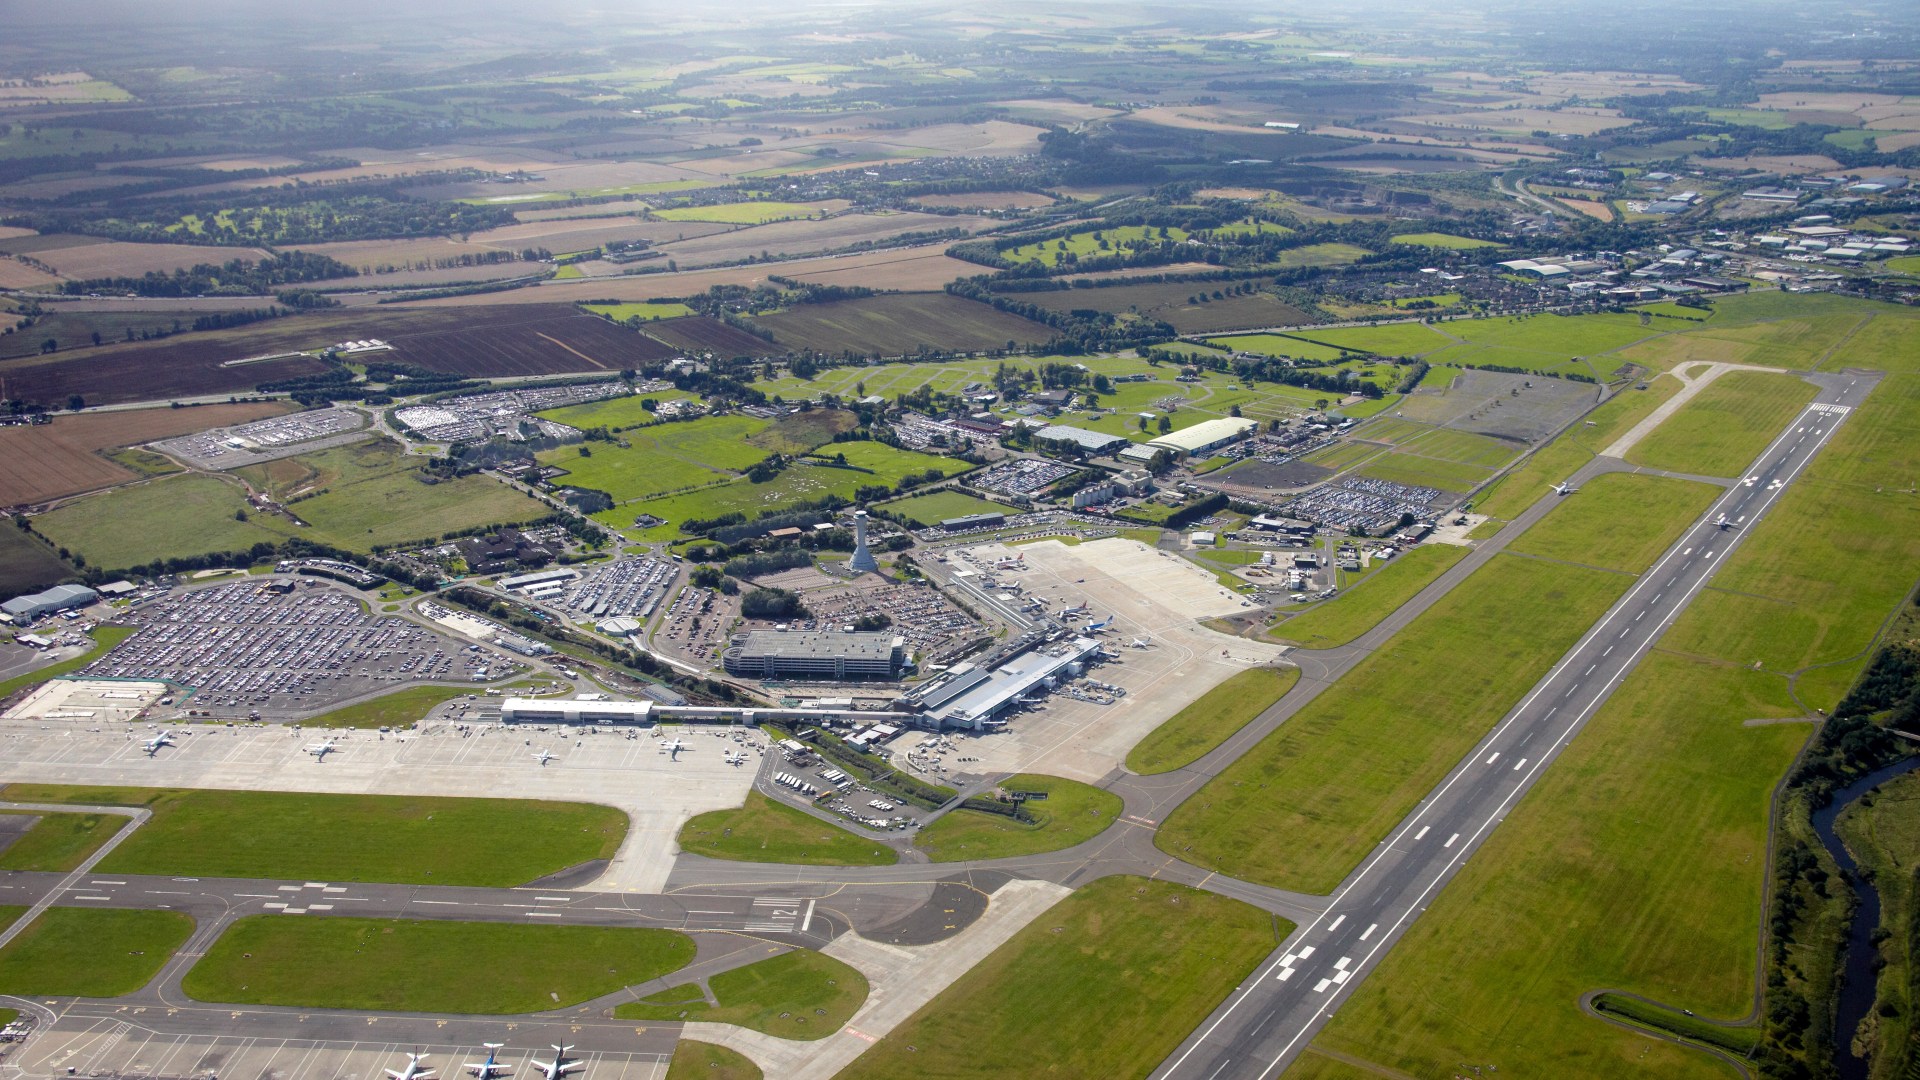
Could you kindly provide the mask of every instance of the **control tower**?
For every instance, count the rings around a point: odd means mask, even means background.
[[[879,572],[879,566],[869,551],[867,537],[868,515],[865,510],[857,510],[854,515],[856,547],[847,565],[849,569],[856,573]]]

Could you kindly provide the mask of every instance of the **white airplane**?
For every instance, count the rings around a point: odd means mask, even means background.
[[[1083,628],[1085,633],[1102,633],[1110,626],[1113,620],[1111,616],[1107,618],[1096,622],[1090,622]]]
[[[545,766],[549,761],[557,759],[557,756],[552,754],[547,749],[543,749],[532,755],[538,761],[541,766]]]
[[[171,732],[163,731],[157,735],[141,743],[142,748],[149,757],[153,757],[161,747],[179,745],[173,741]]]
[[[744,753],[727,752],[722,755],[725,761],[728,765],[739,766],[747,761],[747,755]]]
[[[501,1043],[483,1043],[482,1045],[489,1050],[486,1061],[481,1063],[467,1063],[465,1067],[475,1073],[479,1080],[491,1080],[496,1073],[511,1073],[513,1066],[509,1063],[501,1063],[496,1060],[496,1051],[505,1045]]]
[[[565,1080],[567,1072],[583,1067],[584,1062],[568,1061],[565,1056],[572,1046],[562,1046],[550,1044],[556,1052],[554,1061],[550,1063],[534,1059],[533,1064],[544,1073],[545,1080]]]
[[[1089,606],[1085,601],[1077,605],[1064,608],[1058,613],[1058,617],[1065,618],[1087,613]]]
[[[1151,647],[1152,643],[1148,638],[1142,637],[1133,639],[1128,646],[1137,649],[1146,649]]]
[[[669,753],[672,760],[677,760],[678,753],[687,749],[686,745],[676,738],[662,743],[659,748],[661,752]]]
[[[420,1063],[428,1055],[421,1053],[409,1053],[409,1062],[404,1071],[390,1070],[385,1070],[386,1075],[396,1080],[428,1080],[434,1071],[432,1068],[422,1067]]]
[[[308,746],[305,752],[315,756],[317,761],[323,761],[326,755],[339,749],[338,745],[333,739],[329,738],[319,743]]]
[[[1564,496],[1577,493],[1579,489],[1566,483],[1554,484],[1553,489],[1557,495]]]
[[[1717,527],[1723,530],[1733,529],[1737,527],[1735,523],[1727,518],[1724,513],[1719,515],[1713,523]]]

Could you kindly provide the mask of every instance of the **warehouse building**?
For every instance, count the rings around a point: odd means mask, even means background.
[[[39,593],[20,596],[0,604],[0,610],[15,620],[28,621],[48,614],[86,606],[98,600],[100,595],[88,587],[76,585],[58,585]]]
[[[1146,446],[1167,449],[1177,454],[1193,455],[1204,454],[1237,441],[1252,433],[1258,426],[1255,420],[1243,418],[1227,417],[1206,421],[1150,440]]]
[[[814,632],[755,631],[735,636],[723,657],[724,668],[728,674],[762,679],[841,680],[854,679],[898,679],[906,661],[905,638],[881,632],[818,631]]]
[[[1071,443],[1091,454],[1104,454],[1118,447],[1127,445],[1128,440],[1120,436],[1063,425],[1050,425],[1033,432],[1033,438],[1038,441]]]

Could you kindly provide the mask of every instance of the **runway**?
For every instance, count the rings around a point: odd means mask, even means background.
[[[1337,890],[1325,911],[1296,930],[1151,1076],[1156,1080],[1254,1080],[1282,1073],[1353,990],[1634,667],[1871,389],[1877,377],[1815,377],[1823,389],[1754,463],[1638,581]]]

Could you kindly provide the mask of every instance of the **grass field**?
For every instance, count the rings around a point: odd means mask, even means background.
[[[97,647],[79,657],[49,665],[12,678],[0,683],[0,699],[9,696],[21,689],[83,668],[132,635],[136,628],[128,626],[98,625],[87,633],[98,643]]]
[[[727,860],[815,865],[891,865],[898,860],[893,850],[876,841],[870,840],[752,791],[741,808],[707,812],[690,819],[678,835],[681,848],[688,853]]]
[[[1374,253],[1369,250],[1352,244],[1334,242],[1307,245],[1283,250],[1271,265],[1280,268],[1287,268],[1307,266],[1344,266]]]
[[[1714,1019],[1741,1016],[1751,1003],[1766,861],[1766,806],[1771,788],[1807,735],[1803,725],[1743,726],[1745,718],[1797,715],[1781,678],[1655,651],[1629,678],[1420,918],[1316,1040],[1327,1048],[1417,1076],[1452,1076],[1460,1061],[1496,1066],[1500,1075],[1723,1079],[1727,1067],[1704,1056],[1582,1015],[1576,1004],[1580,993],[1607,988],[1637,993]],[[1288,1078],[1331,1075],[1310,1067],[1289,1070]]]
[[[894,502],[881,504],[886,510],[923,525],[931,525],[950,518],[987,513],[1000,513],[1013,514],[1018,512],[1015,508],[956,491],[944,491],[926,495],[914,496]]]
[[[1349,643],[1364,634],[1467,555],[1468,547],[1430,543],[1406,552],[1338,596],[1278,622],[1268,635],[1272,638],[1315,649],[1331,648]]]
[[[665,1080],[762,1080],[764,1074],[750,1059],[739,1053],[723,1046],[683,1038],[676,1042]]]
[[[98,868],[104,873],[245,877],[513,887],[589,860],[610,858],[625,835],[628,821],[622,812],[593,804],[544,801],[10,784],[3,790],[8,800],[150,807],[154,816],[111,853]],[[474,836],[490,837],[484,847],[467,842]]]
[[[51,546],[16,527],[10,531],[0,531],[0,590],[12,595],[35,592],[73,576],[74,569],[61,560]]]
[[[1071,264],[1079,259],[1120,254],[1134,246],[1151,246],[1163,242],[1181,243],[1190,235],[1179,227],[1119,226],[1098,230],[1076,233],[1066,237],[1028,244],[1004,250],[1000,254],[1003,259],[1014,264],[1036,262],[1052,267]]]
[[[672,221],[712,222],[726,224],[755,225],[780,221],[821,216],[822,208],[816,205],[767,200],[672,208],[654,211],[654,218]]]
[[[1038,774],[1020,774],[1001,780],[997,786],[1010,791],[1046,792],[1047,798],[1025,802],[1025,809],[1036,821],[1030,825],[1003,815],[961,808],[947,813],[916,834],[914,844],[936,863],[1001,858],[1065,849],[1096,836],[1112,825],[1123,809],[1119,796],[1077,781]]]
[[[1592,411],[1584,422],[1578,423],[1540,449],[1476,497],[1472,508],[1498,519],[1512,519],[1574,473],[1626,431],[1678,391],[1680,383],[1668,375],[1651,380],[1648,390],[1627,389],[1619,392]]]
[[[622,434],[629,447],[599,442],[550,450],[536,455],[541,462],[568,470],[565,483],[607,492],[618,504],[688,487],[722,482],[766,458],[770,452],[748,444],[745,440],[768,428],[768,421],[743,415],[724,415],[695,419]],[[592,456],[580,456],[583,449]]]
[[[631,319],[638,319],[643,322],[692,315],[692,309],[681,303],[666,301],[653,302],[630,302],[610,304],[592,304],[582,305],[585,310],[610,317],[616,321],[624,323]]]
[[[207,476],[183,474],[82,497],[34,519],[35,529],[58,545],[85,556],[90,565],[118,570],[171,558],[247,549],[258,543],[280,544],[295,528],[284,520],[256,514],[244,521],[235,517],[248,509],[241,487]],[[142,523],[138,530],[125,527],[130,520]]]
[[[1492,478],[1494,470],[1476,466],[1424,457],[1414,453],[1397,451],[1375,458],[1358,471],[1360,475],[1413,486],[1427,486],[1454,492],[1467,492]]]
[[[1474,239],[1446,233],[1434,232],[1403,234],[1391,237],[1391,243],[1399,245],[1408,245],[1461,250],[1502,246],[1494,242]]]
[[[552,512],[543,504],[495,480],[476,475],[426,484],[418,471],[421,459],[407,457],[397,442],[379,438],[296,459],[318,475],[323,492],[291,503],[288,509],[312,527],[299,533],[359,551],[410,540],[435,539],[444,534],[492,524],[529,522]]]
[[[1236,673],[1181,710],[1140,741],[1127,755],[1125,767],[1139,774],[1163,773],[1184,767],[1215,748],[1280,699],[1299,681],[1298,667],[1258,667]]]
[[[115,815],[68,813],[40,814],[33,827],[0,852],[0,871],[37,872],[66,872],[74,869],[125,825],[129,819]]]
[[[1156,845],[1193,863],[1248,880],[1315,893],[1327,893],[1587,629],[1631,582],[1622,575],[1502,555],[1488,563],[1173,812],[1156,833]]]
[[[870,984],[858,970],[825,954],[805,949],[795,949],[712,976],[707,982],[715,1003],[710,1004],[694,985],[675,987],[641,1000],[616,1006],[613,1015],[619,1019],[728,1023],[787,1039],[812,1040],[834,1035],[866,1000]]]
[[[371,700],[354,704],[322,714],[305,722],[315,727],[375,728],[386,726],[405,728],[422,719],[434,706],[461,696],[477,692],[470,686],[449,686],[421,685],[398,690]]]
[[[644,407],[642,402],[648,400],[659,402],[689,398],[690,394],[675,390],[652,392],[645,395],[626,395],[540,412],[542,417],[583,429],[606,426],[615,429],[649,425],[658,422],[656,415]]]
[[[694,957],[693,939],[674,931],[632,927],[603,927],[335,917],[295,919],[261,914],[236,920],[184,977],[181,988],[196,1000],[221,1003],[492,1015],[521,1014],[568,1006],[663,976],[686,965]]]
[[[193,919],[172,911],[53,907],[43,912],[0,952],[0,993],[33,997],[114,997],[134,993],[149,982],[193,932]]]
[[[1418,323],[1409,322],[1384,324],[1375,326],[1306,330],[1295,335],[1333,348],[1371,354],[1394,356],[1417,356],[1443,348],[1453,343],[1449,336],[1434,328]]]
[[[933,470],[948,478],[974,468],[966,462],[891,447],[877,442],[835,443],[833,452],[845,455],[849,468],[808,463],[795,464],[766,484],[755,484],[744,477],[683,494],[665,496],[624,505],[595,515],[596,519],[617,527],[629,525],[639,513],[650,513],[670,523],[636,534],[647,539],[667,539],[679,533],[678,523],[690,518],[710,518],[736,511],[751,516],[769,512],[802,500],[814,500],[830,494],[851,498],[860,487],[872,485],[895,486],[908,475],[922,475]]]
[[[1626,453],[1629,461],[1652,467],[1713,476],[1738,477],[1814,396],[1817,389],[1797,376],[1734,370],[1722,375]]]
[[[1507,550],[1636,574],[1643,571],[1723,493],[1719,488],[1703,483],[1644,474],[1608,473],[1587,482],[1576,495],[1558,501],[1551,512],[1510,544]]]
[[[840,1080],[969,1080],[1042,1074],[1092,1078],[1141,1076],[1174,1049],[1292,927],[1238,901],[1168,883],[1120,876],[1098,879],[1052,907],[840,1072]]]

